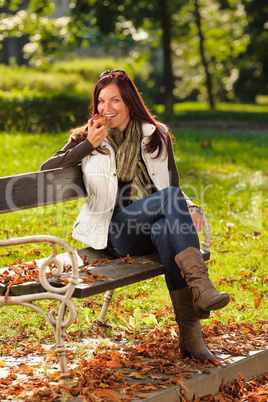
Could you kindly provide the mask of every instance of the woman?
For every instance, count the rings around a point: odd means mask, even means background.
[[[201,230],[204,224],[202,208],[195,206],[179,187],[179,178],[174,158],[170,136],[167,127],[159,123],[148,111],[135,85],[125,72],[121,70],[103,72],[99,77],[94,90],[92,105],[92,115],[99,114],[104,116],[95,121],[91,119],[87,124],[72,131],[69,141],[65,147],[42,165],[41,170],[73,166],[81,163],[85,186],[88,192],[88,198],[81,210],[74,226],[73,237],[85,244],[97,249],[108,248],[115,256],[140,255],[157,250],[164,266],[166,279],[179,329],[179,342],[181,350],[186,356],[191,356],[202,361],[213,357],[204,343],[201,329],[200,318],[208,318],[211,310],[220,309],[229,303],[231,297],[226,293],[218,293],[209,279],[207,267],[202,258],[197,231]]]

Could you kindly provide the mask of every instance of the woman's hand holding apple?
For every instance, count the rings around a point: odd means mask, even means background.
[[[87,137],[90,142],[94,148],[98,147],[102,142],[104,140],[108,133],[107,129],[108,127],[108,123],[106,117],[100,114],[95,114],[92,119],[88,121],[88,133]]]

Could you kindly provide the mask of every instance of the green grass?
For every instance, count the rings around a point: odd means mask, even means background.
[[[239,322],[245,321],[257,324],[261,320],[268,320],[267,303],[267,246],[268,242],[267,227],[267,204],[268,164],[267,155],[268,137],[260,132],[252,132],[243,130],[229,131],[183,129],[177,130],[173,129],[176,140],[174,146],[176,162],[180,173],[182,188],[195,202],[203,206],[211,226],[212,236],[211,259],[208,264],[211,278],[218,290],[230,292],[232,301],[225,309],[212,313],[211,318],[203,323],[227,322],[234,317]],[[84,246],[71,238],[72,226],[84,200],[80,200],[54,206],[43,207],[0,216],[0,238],[42,234],[48,234],[61,237],[77,249]],[[13,134],[1,133],[1,176],[11,175],[39,170],[41,163],[64,145],[67,138],[66,133],[58,134]],[[114,310],[110,309],[108,316],[112,323],[119,325],[120,317],[112,311],[120,311],[127,318],[130,312],[140,307],[143,313],[156,313],[157,309],[165,309],[171,304],[163,276],[116,290]],[[49,331],[41,316],[25,308],[17,307],[4,307],[0,309],[0,323],[2,339],[14,339],[23,331],[39,337],[44,336]],[[99,295],[90,299],[91,304],[87,304],[85,300],[76,300],[78,311],[78,324],[73,324],[70,331],[87,331],[99,312],[103,295]],[[1,266],[6,266],[20,258],[26,261],[31,260],[33,249],[41,253],[40,256],[47,256],[50,251],[43,245],[17,247],[10,249],[4,248],[0,250]],[[160,325],[171,319],[172,315],[164,314],[158,318]],[[255,306],[260,297],[260,306]],[[8,319],[12,309],[12,320]]]
[[[154,112],[161,117],[163,121],[206,121],[239,122],[264,123],[268,123],[268,107],[267,103],[263,104],[253,104],[231,103],[216,103],[214,110],[210,110],[208,102],[183,102],[174,104],[174,114],[166,114],[164,105],[157,105],[153,107]]]

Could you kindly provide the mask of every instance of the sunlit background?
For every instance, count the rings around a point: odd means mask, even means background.
[[[159,115],[168,116],[169,120],[215,119],[230,120],[234,109],[229,104],[236,104],[237,110],[248,115],[252,112],[267,113],[268,59],[268,8],[262,0],[134,0],[53,0],[0,0],[0,129],[16,129],[27,131],[65,130],[74,124],[84,122],[92,90],[99,73],[106,69],[123,68],[128,72],[140,89],[148,106]],[[240,105],[246,103],[254,106],[245,108]],[[216,112],[220,110],[229,112],[224,115]],[[240,120],[251,119],[243,114]],[[200,112],[197,116],[187,112]],[[208,109],[215,112],[208,115]],[[265,118],[258,114],[258,120]]]

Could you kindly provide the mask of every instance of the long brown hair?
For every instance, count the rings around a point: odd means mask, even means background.
[[[146,147],[146,152],[152,153],[158,149],[157,157],[161,155],[163,150],[163,145],[167,143],[167,137],[163,128],[161,125],[151,113],[145,105],[143,100],[134,82],[127,76],[113,76],[109,74],[98,80],[93,91],[93,97],[91,105],[89,109],[91,112],[92,118],[98,111],[98,101],[100,92],[103,88],[112,83],[116,84],[119,90],[123,100],[130,112],[130,118],[138,120],[142,123],[145,122],[152,124],[157,128],[151,136],[150,140]],[[78,144],[87,138],[87,124],[72,130],[70,138],[72,143]],[[102,153],[102,151],[99,146],[97,149]]]

